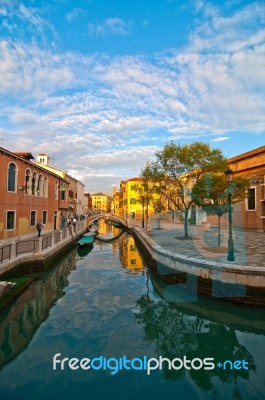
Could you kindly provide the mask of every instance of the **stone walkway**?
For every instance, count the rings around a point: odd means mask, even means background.
[[[163,248],[182,255],[187,255],[194,258],[228,263],[246,266],[265,267],[265,233],[263,232],[238,229],[233,229],[234,249],[235,261],[231,262],[227,261],[227,252],[228,228],[221,228],[221,246],[218,247],[217,227],[211,227],[202,229],[200,226],[195,226],[189,225],[189,231],[190,239],[187,240],[183,239],[184,233],[184,229],[183,224],[161,220],[159,229],[157,221],[152,221],[152,228],[148,235],[158,244]]]

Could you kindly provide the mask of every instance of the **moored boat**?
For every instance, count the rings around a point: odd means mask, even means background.
[[[87,236],[81,236],[83,237],[76,242],[81,246],[86,245],[93,245],[94,239],[95,241],[95,237],[94,235],[91,235]]]

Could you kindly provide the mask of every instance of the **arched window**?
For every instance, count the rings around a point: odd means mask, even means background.
[[[48,196],[48,179],[46,176],[44,179],[43,195],[44,198],[47,198]]]
[[[39,193],[38,193],[40,197],[43,197],[44,193],[43,194],[44,187],[44,183],[43,176],[41,173],[39,176]]]
[[[8,167],[8,175],[7,190],[10,192],[16,192],[17,180],[17,168],[15,164],[14,163],[10,163]]]
[[[58,199],[58,195],[59,187],[58,181],[56,179],[55,186],[55,199]]]
[[[35,171],[33,174],[32,181],[32,195],[38,195],[38,188],[39,184],[38,175]]]
[[[28,169],[26,170],[25,181],[25,193],[31,195],[32,193],[32,173],[30,169]]]

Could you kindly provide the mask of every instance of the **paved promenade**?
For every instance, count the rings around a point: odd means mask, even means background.
[[[198,226],[189,225],[189,231],[190,239],[186,240],[183,239],[184,233],[184,229],[183,224],[175,222],[171,222],[164,220],[160,220],[160,229],[158,221],[154,220],[151,223],[151,231],[147,233],[153,240],[163,248],[178,254],[189,256],[197,259],[215,261],[240,265],[244,266],[265,267],[265,232],[253,231],[238,229],[233,229],[233,233],[235,253],[235,261],[231,262],[227,261],[227,252],[228,228],[221,228],[221,246],[218,247],[217,227],[202,228]]]

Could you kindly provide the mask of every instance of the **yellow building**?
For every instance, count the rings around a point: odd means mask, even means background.
[[[116,187],[114,187],[113,190],[113,195],[111,209],[112,213],[118,216],[122,216],[122,210],[120,202],[121,200],[121,193],[116,191]]]
[[[110,195],[106,194],[104,194],[100,192],[101,193],[96,193],[91,195],[92,201],[92,205],[93,211],[98,212],[96,211],[103,212],[107,212],[107,213],[111,212],[111,208],[112,198]]]
[[[130,178],[130,179],[126,181],[121,181],[120,186],[119,197],[119,208],[117,208],[119,214],[116,213],[114,208],[114,213],[116,214],[132,220],[140,220],[144,219],[149,218],[153,215],[156,210],[156,206],[160,200],[160,196],[152,194],[150,184],[148,185],[141,177]],[[116,204],[118,200],[115,200]]]

